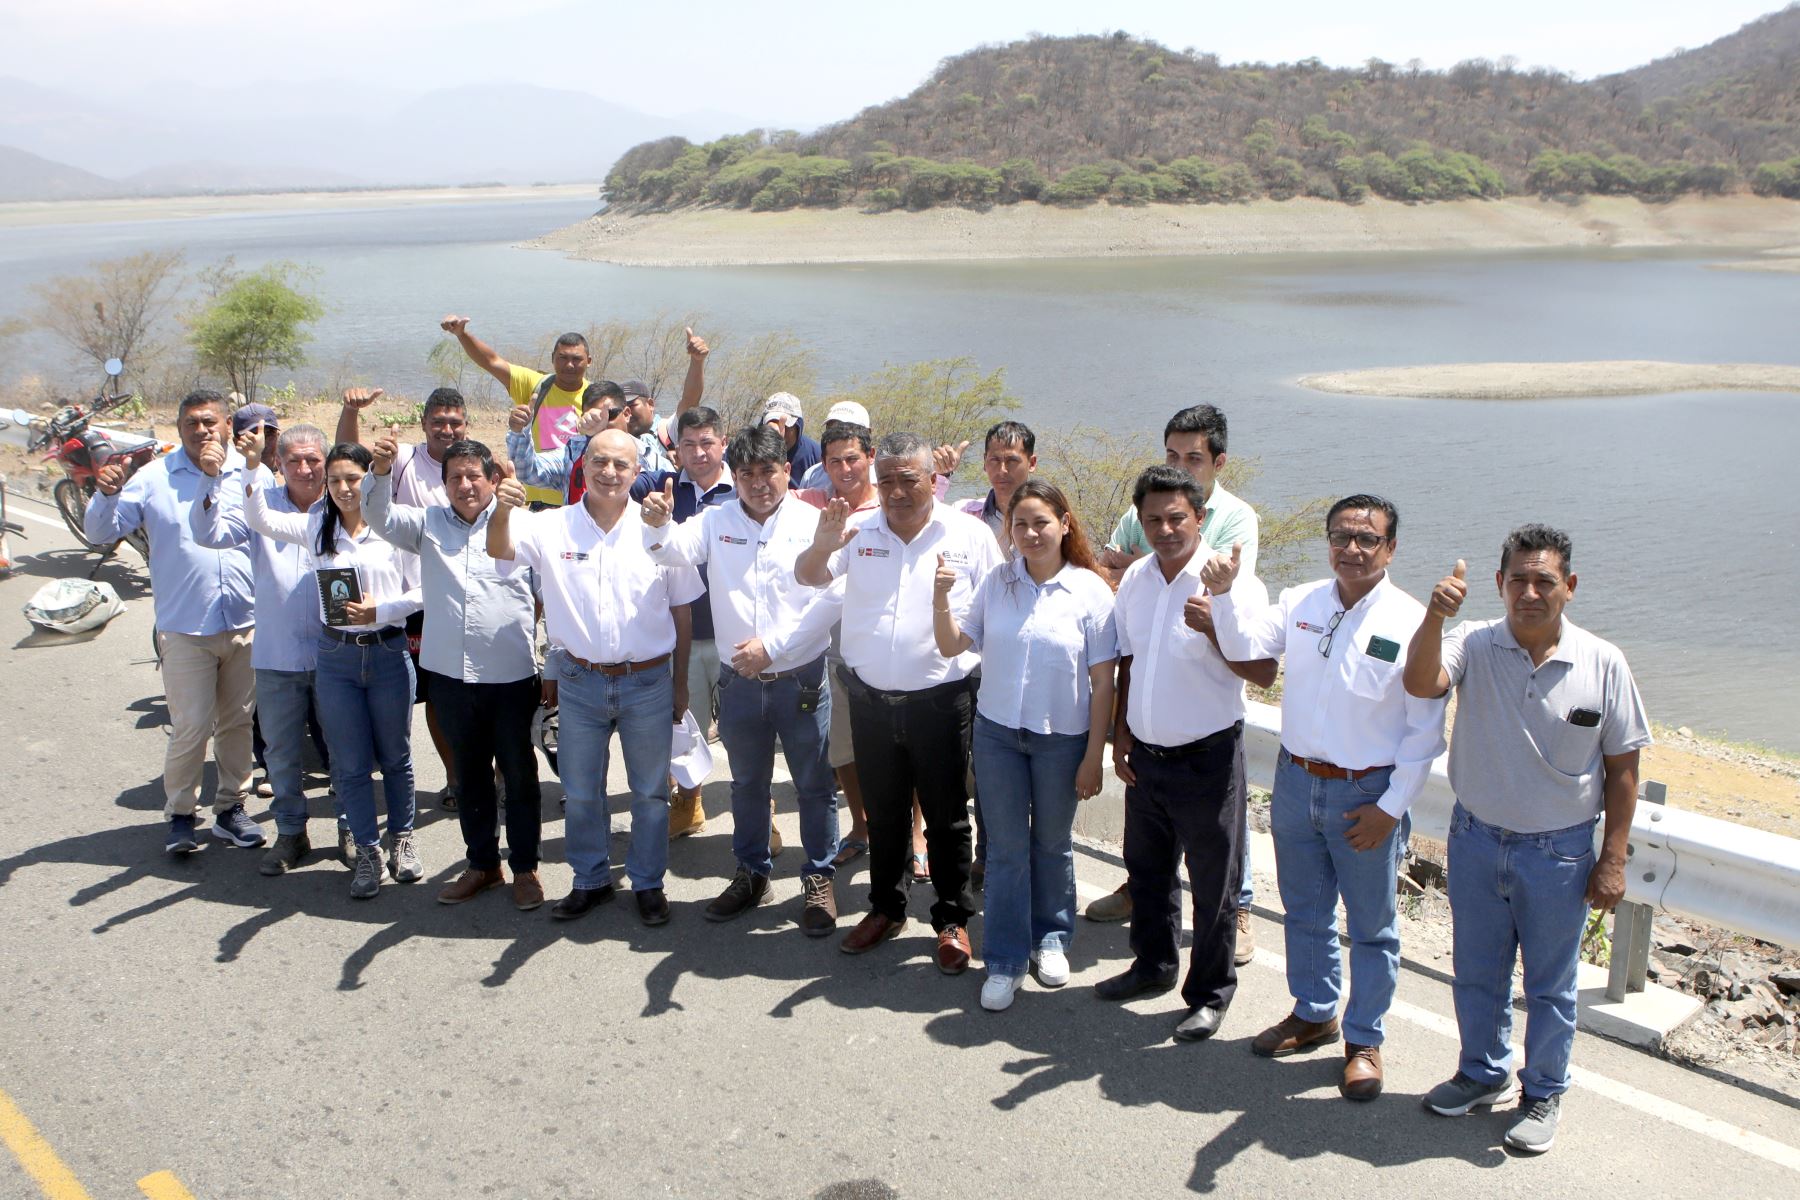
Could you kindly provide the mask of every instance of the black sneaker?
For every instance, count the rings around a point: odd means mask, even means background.
[[[169,830],[165,848],[167,852],[174,854],[189,854],[199,849],[195,831],[196,821],[192,814],[171,816],[169,820]]]
[[[767,902],[771,899],[768,876],[753,873],[749,868],[740,864],[731,882],[721,894],[708,904],[704,913],[707,920],[719,922],[735,918],[748,909]]]

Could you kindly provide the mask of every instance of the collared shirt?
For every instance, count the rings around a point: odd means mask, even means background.
[[[376,619],[372,624],[331,626],[349,633],[366,633],[403,624],[406,618],[423,608],[417,557],[377,537],[367,523],[354,538],[337,525],[333,552],[321,555],[317,551],[326,508],[323,504],[306,514],[276,512],[268,506],[263,488],[251,488],[244,500],[244,516],[250,528],[267,536],[305,549],[311,569],[353,568],[363,600],[376,603]],[[314,578],[315,617],[326,624],[325,599]]]
[[[379,537],[419,558],[421,588],[425,614],[419,661],[423,668],[470,684],[508,683],[531,677],[537,672],[534,649],[535,613],[529,573],[518,572],[502,577],[486,549],[487,524],[495,506],[492,500],[472,524],[464,521],[448,504],[423,508],[394,501],[392,477],[370,472],[363,478],[364,516]]]
[[[1016,551],[1006,530],[1006,514],[999,508],[994,491],[991,487],[984,498],[967,498],[955,504],[959,510],[983,521],[993,533],[1005,559],[1011,561],[1016,557]]]
[[[1038,733],[1085,734],[1090,732],[1091,667],[1118,658],[1113,591],[1095,572],[1066,564],[1042,586],[1033,579],[1021,558],[993,569],[982,582],[960,627],[982,657],[978,712],[1002,726]]]
[[[1245,713],[1245,688],[1207,637],[1184,623],[1185,600],[1203,590],[1199,575],[1203,552],[1198,550],[1172,581],[1165,582],[1159,561],[1154,554],[1130,564],[1122,576],[1114,609],[1120,654],[1132,657],[1127,704],[1127,726],[1135,739],[1165,747],[1178,747],[1214,734],[1241,720]],[[1262,587],[1255,579],[1241,577],[1238,586]]]
[[[601,530],[583,503],[541,513],[515,512],[512,516],[515,560],[497,564],[503,576],[523,567],[532,567],[541,594],[550,644],[589,661],[608,664],[646,661],[673,652],[677,640],[671,606],[691,604],[705,593],[694,568],[659,566],[644,549],[640,509],[628,503],[610,531]]]
[[[704,489],[683,470],[641,473],[631,489],[631,499],[639,502],[652,491],[660,491],[670,478],[675,481],[672,510],[673,521],[680,525],[707,508],[723,504],[735,496],[734,479],[728,467],[721,464],[721,474],[712,486]],[[697,603],[692,614],[692,636],[695,641],[712,641],[716,636],[711,605]],[[703,563],[698,569],[703,589],[707,586],[708,570]]]
[[[1347,610],[1341,603],[1335,577],[1283,590],[1275,604],[1257,603],[1257,597],[1239,597],[1238,585],[1211,600],[1219,646],[1234,662],[1287,657],[1281,702],[1283,746],[1292,754],[1354,770],[1386,766],[1394,767],[1379,807],[1395,819],[1403,815],[1422,792],[1434,759],[1443,752],[1444,701],[1408,696],[1401,682],[1409,642],[1424,616],[1424,606],[1384,576],[1368,594]],[[1327,657],[1318,648],[1328,635]]]
[[[959,623],[965,618],[979,583],[1001,560],[992,535],[982,523],[940,502],[934,502],[930,518],[909,544],[889,529],[883,510],[851,519],[857,535],[828,558],[831,576],[844,576],[841,649],[844,662],[870,687],[887,691],[916,691],[967,677],[980,663],[973,650],[948,660],[937,652],[932,616],[938,555],[959,575],[948,600]]]
[[[97,491],[88,503],[83,519],[88,540],[106,545],[143,527],[150,543],[149,563],[157,628],[165,632],[202,636],[247,628],[254,623],[254,570],[246,545],[214,550],[196,542],[190,519],[190,507],[212,484],[180,447],[137,470],[114,497]],[[231,449],[221,474],[242,489],[244,459]]]
[[[1200,539],[1205,546],[1216,552],[1229,554],[1233,542],[1242,544],[1240,578],[1255,572],[1259,541],[1259,522],[1253,507],[1215,482],[1200,528]],[[1149,556],[1152,550],[1145,536],[1136,509],[1132,506],[1121,515],[1108,543],[1113,549]]]
[[[421,509],[449,505],[449,497],[443,477],[444,464],[430,456],[426,443],[416,443],[410,449],[410,453],[394,463],[391,470],[392,498],[402,504]]]
[[[227,480],[223,473],[190,509],[190,524],[196,543],[212,549],[246,546],[251,556],[256,603],[256,632],[252,647],[253,669],[308,673],[315,668],[319,622],[317,594],[310,558],[303,547],[269,538],[251,529],[244,518],[241,479]],[[257,477],[268,508],[281,513],[300,514],[284,485],[275,483],[266,468],[258,467]],[[321,497],[307,512],[316,511],[325,501]]]
[[[708,595],[714,631],[721,647],[734,647],[745,640],[760,638],[771,657],[770,671],[787,671],[811,662],[826,650],[829,631],[816,630],[787,642],[783,637],[795,633],[805,608],[816,600],[819,590],[799,583],[793,574],[797,558],[810,546],[817,524],[817,511],[785,498],[762,524],[749,517],[738,498],[708,509],[685,523],[643,528],[644,545],[659,565],[707,566],[709,573]]]
[[[1597,817],[1604,807],[1604,757],[1624,754],[1651,744],[1648,719],[1625,658],[1617,647],[1576,625],[1564,615],[1556,651],[1535,669],[1528,651],[1519,645],[1506,619],[1463,623],[1443,636],[1442,665],[1458,695],[1448,772],[1456,797],[1477,819],[1517,833],[1535,833],[1567,828]],[[1576,723],[1577,714],[1598,714],[1592,725]]]
[[[562,503],[569,503],[575,479],[590,438],[577,433],[559,447],[543,452],[533,451],[529,433],[508,431],[506,439],[506,450],[521,480],[530,487],[553,488],[560,493]],[[672,466],[656,438],[648,433],[637,436],[639,473],[671,470]]]

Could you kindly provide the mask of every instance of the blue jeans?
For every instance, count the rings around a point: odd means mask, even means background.
[[[592,890],[611,885],[609,854],[610,818],[606,792],[611,735],[619,734],[630,794],[631,836],[625,869],[634,891],[662,888],[668,855],[668,789],[674,722],[673,680],[669,664],[630,674],[609,677],[573,662],[564,652],[553,651],[546,670],[558,683],[559,727],[558,766],[565,793],[565,851],[577,889]]]
[[[309,736],[309,721],[314,709],[315,677],[313,671],[254,670],[258,725],[264,734],[266,771],[274,794],[271,806],[279,835],[305,833],[308,809],[303,787],[304,747]],[[341,793],[332,797],[340,825],[346,824]]]
[[[1048,949],[1067,952],[1072,937],[1076,898],[1072,828],[1077,806],[1075,775],[1088,746],[1088,735],[1046,734],[1006,727],[977,714],[973,734],[973,762],[988,832],[983,957],[989,974],[1022,975],[1031,952]]]
[[[738,864],[763,877],[771,873],[769,798],[775,749],[778,735],[796,790],[803,848],[807,861],[801,873],[832,876],[838,844],[838,814],[834,777],[829,762],[830,693],[825,684],[823,656],[792,675],[766,682],[740,676],[727,665],[719,671],[717,716],[719,733],[732,765],[731,800],[733,823],[732,851]],[[802,688],[813,695],[813,712],[800,711]]]
[[[1568,1091],[1570,1059],[1576,1027],[1578,954],[1588,912],[1586,888],[1594,862],[1594,820],[1546,833],[1517,834],[1476,820],[1459,803],[1453,813],[1448,848],[1448,891],[1453,914],[1454,1000],[1461,1042],[1460,1072],[1481,1084],[1497,1088],[1506,1081],[1511,1067],[1512,975],[1515,960],[1522,957],[1527,1018],[1524,1067],[1519,1076],[1525,1094],[1537,1099]]]
[[[321,634],[314,676],[319,715],[331,753],[331,775],[357,846],[366,847],[380,843],[380,831],[373,791],[373,772],[380,768],[388,813],[387,828],[390,834],[412,832],[415,816],[414,778],[410,750],[410,734],[415,676],[404,635],[387,638],[366,647],[343,643]]]
[[[1381,847],[1361,852],[1351,847],[1345,835],[1350,811],[1379,800],[1387,790],[1391,767],[1355,780],[1322,779],[1300,769],[1285,749],[1280,751],[1270,807],[1280,894],[1285,911],[1285,941],[1288,987],[1295,1001],[1294,1014],[1307,1021],[1323,1022],[1336,1018],[1343,989],[1336,921],[1337,899],[1343,898],[1350,941],[1350,996],[1343,1020],[1343,1037],[1353,1044],[1379,1046],[1384,1041],[1383,1018],[1393,999],[1401,959],[1395,882],[1410,831],[1410,816],[1404,816]]]

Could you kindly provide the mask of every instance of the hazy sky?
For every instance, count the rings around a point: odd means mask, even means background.
[[[1290,61],[1314,55],[1334,64],[1354,64],[1373,56],[1442,68],[1466,57],[1514,55],[1525,65],[1551,65],[1583,78],[1627,68],[1682,47],[1697,47],[1781,6],[1783,0],[1513,0],[1479,4],[1440,0],[1289,0],[1248,4],[1243,0],[907,0],[896,3],[681,0],[672,5],[563,0],[0,0],[0,73],[78,91],[96,76],[122,83],[175,79],[224,84],[358,79],[410,91],[463,82],[529,81],[592,92],[658,115],[712,108],[756,119],[811,124],[834,120],[912,90],[945,56],[1034,33],[1069,34],[1121,29],[1181,49],[1191,46],[1233,60]]]

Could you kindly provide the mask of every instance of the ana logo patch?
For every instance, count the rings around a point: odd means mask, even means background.
[[[889,558],[889,552],[886,548],[874,547],[859,547],[856,552],[856,557],[869,558]]]
[[[748,539],[744,538],[721,534],[719,539],[722,543],[732,545],[748,545]]]

